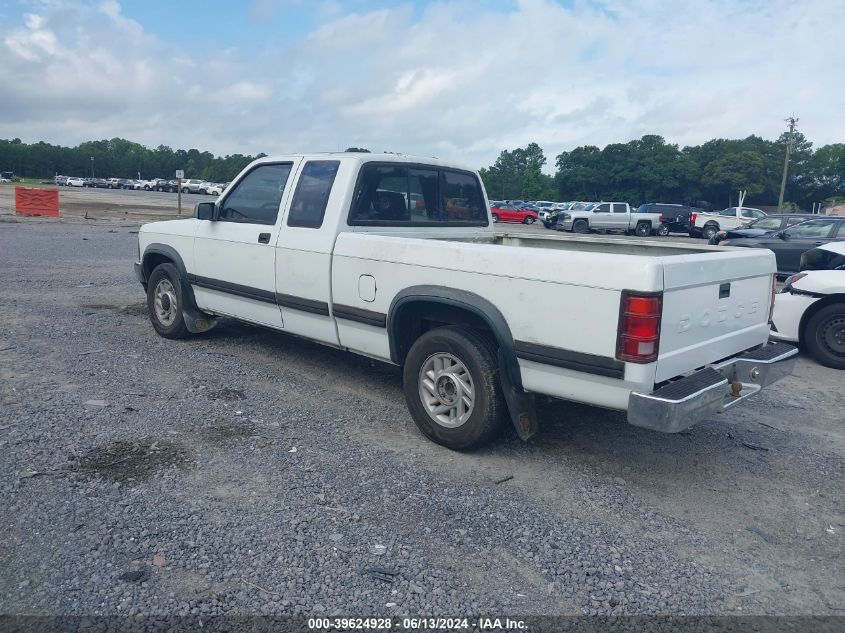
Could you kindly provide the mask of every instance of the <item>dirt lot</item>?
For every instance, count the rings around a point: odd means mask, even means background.
[[[845,447],[843,375],[801,357],[794,375],[751,402],[675,436],[630,427],[619,413],[557,401],[542,405],[542,433],[528,445],[509,435],[484,450],[462,455],[431,444],[418,433],[405,408],[397,369],[234,321],[184,343],[157,338],[147,319],[142,289],[133,278],[137,224],[120,220],[81,221],[74,200],[102,192],[75,191],[62,202],[71,220],[0,220],[0,405],[0,613],[73,614],[362,614],[844,614],[845,605],[843,564]],[[147,207],[162,208],[153,195],[125,192]]]

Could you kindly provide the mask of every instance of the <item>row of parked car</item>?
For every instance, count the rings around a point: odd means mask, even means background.
[[[520,200],[491,201],[491,213],[495,222],[518,222],[529,224],[541,220],[546,228],[584,233],[596,231],[622,231],[642,236],[685,233],[692,237],[706,238],[711,245],[769,249],[774,253],[779,277],[785,280],[774,307],[771,323],[772,338],[800,344],[820,363],[830,368],[845,369],[845,217],[801,213],[767,214],[761,210],[749,207],[732,207],[715,213],[684,205],[649,203],[632,210],[627,203],[609,202],[528,203]]]
[[[229,183],[216,183],[195,179],[181,180],[181,186],[178,180],[155,179],[143,180],[116,178],[95,178],[73,177],[57,175],[54,181],[57,186],[135,190],[176,192],[181,188],[182,193],[193,193],[219,196]]]
[[[625,202],[600,202],[528,203],[518,200],[491,201],[491,214],[495,222],[518,222],[528,224],[541,220],[547,229],[580,233],[603,232],[622,232],[644,237],[674,233],[685,233],[691,237],[705,238],[712,244],[770,249],[775,253],[779,274],[784,276],[799,272],[801,256],[811,248],[834,242],[845,241],[845,217],[798,213],[769,215],[761,210],[749,207],[733,207],[717,212],[707,212],[698,208],[677,204],[649,203],[633,209]],[[553,206],[538,210],[539,203]]]

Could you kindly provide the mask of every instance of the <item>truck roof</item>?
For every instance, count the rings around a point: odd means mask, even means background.
[[[459,162],[432,157],[427,157],[395,153],[334,152],[316,153],[301,153],[274,155],[263,157],[254,161],[255,164],[267,162],[276,162],[301,159],[324,160],[332,158],[341,158],[347,160],[351,159],[361,164],[368,162],[395,162],[427,164],[475,172],[476,169]]]

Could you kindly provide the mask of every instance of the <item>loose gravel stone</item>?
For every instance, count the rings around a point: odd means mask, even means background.
[[[144,294],[132,274],[137,226],[25,222],[0,224],[0,400],[1,404],[0,517],[0,613],[193,615],[390,614],[593,614],[834,613],[843,600],[840,565],[844,530],[824,531],[842,523],[843,431],[834,418],[845,399],[808,360],[783,388],[812,413],[794,421],[794,406],[777,390],[766,391],[753,403],[671,437],[629,427],[620,414],[566,403],[541,404],[542,433],[527,445],[510,433],[477,453],[458,454],[429,443],[416,430],[404,406],[400,373],[391,367],[252,326],[226,321],[205,335],[178,342],[157,337],[145,315]],[[745,529],[763,525],[772,543]],[[789,433],[757,424],[764,410],[766,419]],[[769,451],[749,451],[742,442],[767,446]]]

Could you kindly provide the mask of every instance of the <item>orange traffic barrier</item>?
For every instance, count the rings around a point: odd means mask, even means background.
[[[17,215],[59,217],[59,191],[56,189],[40,189],[15,186],[15,210]]]

